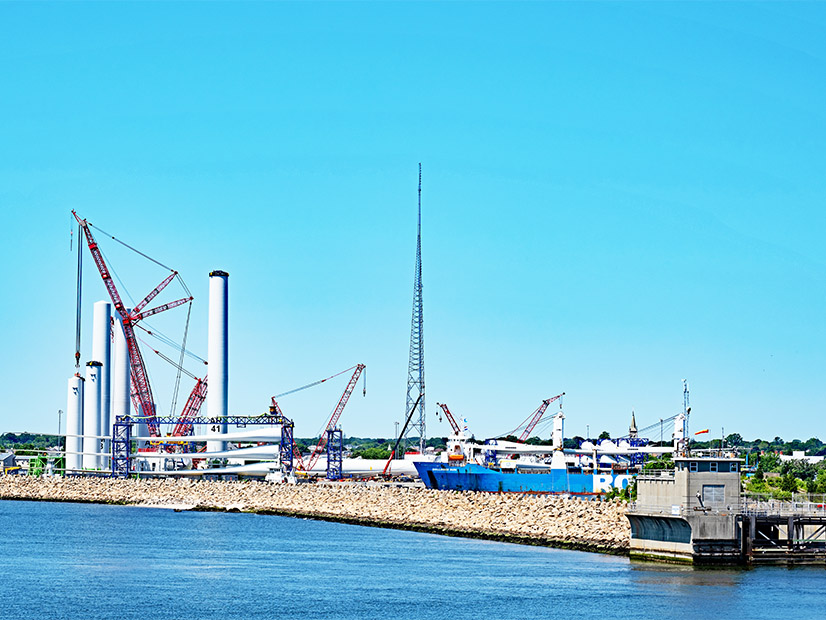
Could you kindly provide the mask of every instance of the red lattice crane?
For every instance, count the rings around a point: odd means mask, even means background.
[[[130,359],[130,371],[132,383],[133,402],[136,409],[145,418],[151,437],[160,437],[161,433],[155,418],[155,404],[147,372],[134,331],[134,325],[139,321],[153,315],[192,301],[192,296],[184,298],[146,310],[143,309],[178,275],[175,270],[168,276],[131,310],[127,311],[96,241],[90,229],[90,224],[73,210],[72,212],[86,238],[89,249],[115,308],[121,319]]]
[[[173,431],[172,436],[176,437],[180,437],[188,435],[192,427],[191,419],[196,418],[207,395],[207,376],[202,379],[197,379],[196,383],[185,404],[178,422]]]
[[[437,404],[443,411],[447,419],[455,434],[460,434],[460,427],[451,413],[447,405],[448,404],[438,403]]]
[[[327,442],[327,430],[334,429],[361,375],[365,368],[364,364],[358,364],[351,378],[331,416],[307,464],[306,471],[310,471],[316,463]],[[366,386],[363,391],[366,395]]]
[[[543,401],[539,407],[531,414],[530,419],[525,429],[520,436],[518,442],[525,442],[539,422],[550,404],[563,397],[565,393],[563,393]]]

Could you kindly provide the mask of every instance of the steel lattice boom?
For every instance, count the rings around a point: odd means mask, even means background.
[[[550,404],[564,396],[564,392],[549,399],[544,400],[531,416],[529,421],[525,429],[519,437],[519,442],[523,442],[527,440],[531,433],[539,422]]]
[[[365,368],[364,364],[358,364],[351,378],[331,416],[323,432],[315,449],[311,455],[306,470],[310,471],[316,463],[327,442],[327,431],[335,429],[337,423],[361,375]]]
[[[130,372],[132,383],[132,392],[136,409],[146,421],[151,436],[160,438],[160,430],[156,421],[154,400],[145,365],[134,331],[134,324],[143,318],[183,304],[194,299],[190,296],[143,312],[139,312],[166,287],[178,273],[174,272],[167,277],[141,301],[131,313],[127,311],[98,245],[91,231],[87,220],[79,218],[76,212],[72,212],[86,238],[89,249],[114,306],[121,318],[130,359]]]
[[[206,376],[204,379],[198,379],[184,406],[180,419],[173,431],[172,435],[178,437],[188,435],[192,427],[192,419],[197,417],[200,411],[202,405],[206,397],[208,384]]]

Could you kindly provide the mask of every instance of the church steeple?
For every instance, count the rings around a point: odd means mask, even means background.
[[[638,435],[638,431],[635,420],[635,415],[633,409],[632,412],[631,423],[629,429],[629,438],[636,438]]]

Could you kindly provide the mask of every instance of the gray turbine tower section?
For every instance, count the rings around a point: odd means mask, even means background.
[[[423,328],[422,266],[421,261],[421,163],[419,163],[418,202],[418,228],[412,317],[408,374],[405,419],[409,416],[416,402],[420,397],[418,422],[411,421],[410,429],[406,434],[406,439],[418,436],[419,452],[424,453],[426,439],[425,410],[424,336]]]
[[[220,270],[210,272],[209,287],[208,352],[209,374],[209,387],[206,400],[208,415],[211,420],[210,433],[226,434],[228,426],[225,418],[228,414],[228,273]],[[226,441],[216,440],[207,442],[207,452],[217,452],[226,450]]]

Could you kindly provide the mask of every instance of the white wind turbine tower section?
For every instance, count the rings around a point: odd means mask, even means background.
[[[128,348],[119,314],[115,319],[113,328],[114,336],[113,360],[111,377],[113,394],[111,404],[111,416],[112,420],[119,416],[126,416],[130,414],[131,405],[130,398],[130,364]]]
[[[100,373],[101,363],[97,361],[88,361],[86,369],[86,379],[84,389],[84,403],[82,451],[82,468],[94,470],[99,468],[99,435],[101,435],[99,424],[100,420],[101,387],[100,382]]]
[[[66,424],[65,451],[66,451],[65,464],[67,470],[77,470],[81,468],[81,436],[83,432],[84,379],[77,374],[68,379],[68,390]]]
[[[112,307],[111,303],[104,301],[99,301],[94,304],[93,319],[93,332],[92,359],[100,361],[99,378],[100,388],[99,435],[111,436],[111,327]],[[109,439],[100,440],[97,452],[109,453]],[[97,457],[104,468],[108,467],[108,457]]]
[[[221,422],[210,424],[210,433],[226,434],[228,429],[225,419],[228,414],[228,273],[217,270],[210,273],[209,292],[208,344],[209,389],[207,395],[207,410],[209,418],[225,418]],[[207,452],[220,452],[226,450],[226,441],[207,441]]]

